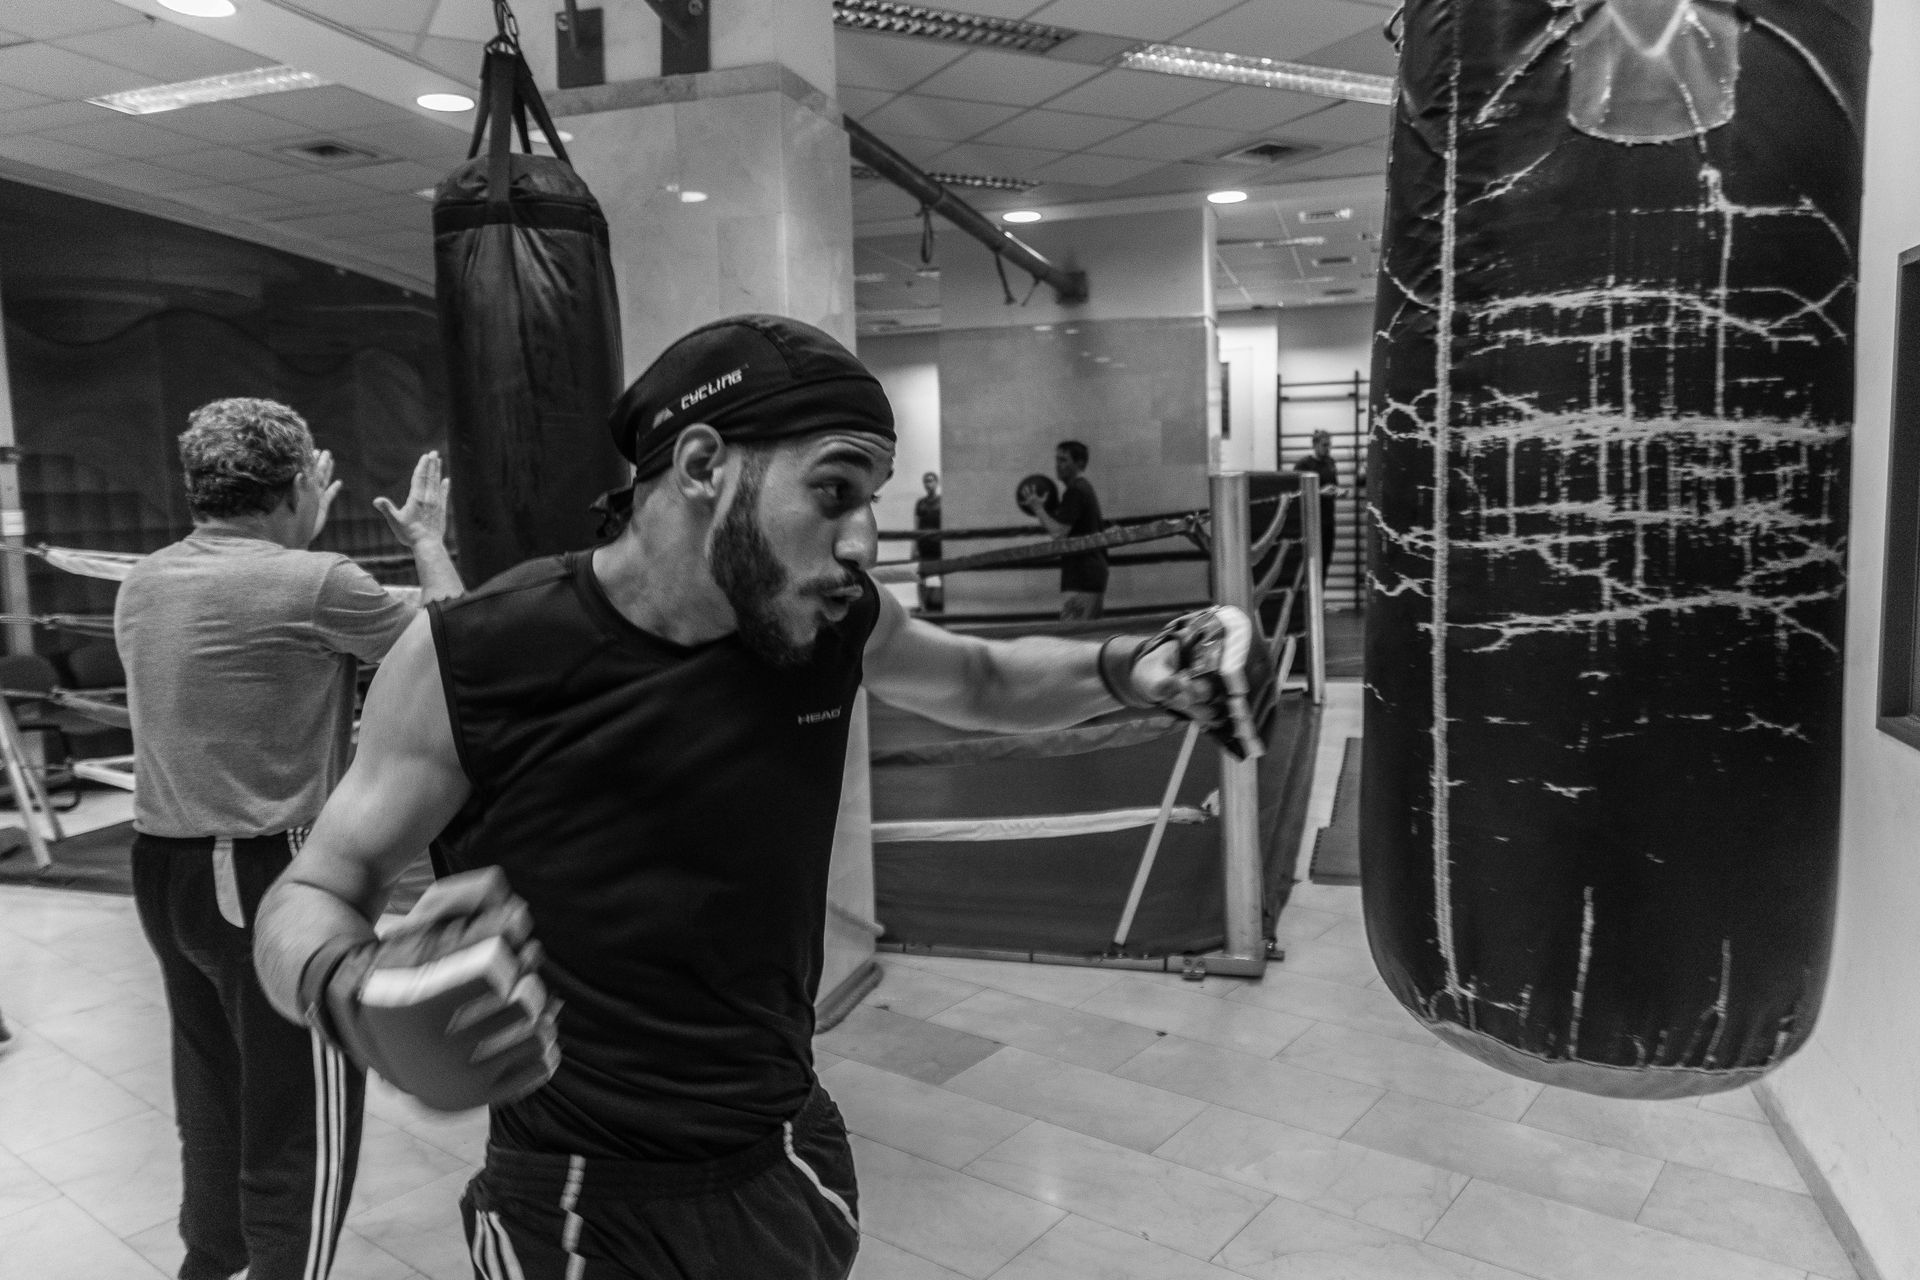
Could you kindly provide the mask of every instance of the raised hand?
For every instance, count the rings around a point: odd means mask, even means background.
[[[447,523],[448,499],[451,481],[442,477],[442,461],[437,451],[428,451],[416,463],[405,505],[397,507],[384,496],[374,498],[373,504],[387,521],[397,538],[410,547],[426,542],[444,542]]]

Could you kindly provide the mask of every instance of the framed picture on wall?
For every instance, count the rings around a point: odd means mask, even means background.
[[[1920,249],[1917,245],[1900,256],[1891,430],[1879,689],[1878,725],[1885,732],[1920,749]]]

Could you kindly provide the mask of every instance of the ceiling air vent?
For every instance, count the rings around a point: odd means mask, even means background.
[[[386,163],[395,158],[368,148],[339,141],[335,139],[319,138],[278,146],[271,150],[278,158],[289,159],[310,167],[326,169],[346,169]]]
[[[1316,151],[1316,147],[1307,144],[1267,139],[1233,149],[1220,155],[1218,159],[1224,162],[1251,166],[1273,164],[1295,159]]]
[[[1352,208],[1337,208],[1335,209],[1305,210],[1298,214],[1298,221],[1303,224],[1315,224],[1351,220],[1353,213]]]
[[[1322,296],[1330,297],[1349,296],[1356,295],[1360,290],[1351,287],[1328,288],[1322,291]]]
[[[1356,260],[1350,255],[1331,256],[1319,257],[1315,259],[1315,265],[1320,267],[1351,265]]]

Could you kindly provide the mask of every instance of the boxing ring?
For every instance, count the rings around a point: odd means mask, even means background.
[[[1239,605],[1258,621],[1280,691],[1264,757],[1243,763],[1200,739],[1194,729],[1157,713],[1120,712],[1065,730],[1007,736],[954,730],[875,701],[869,711],[877,949],[882,951],[1247,976],[1261,975],[1272,952],[1273,925],[1288,892],[1305,813],[1325,673],[1317,477],[1291,472],[1214,475],[1209,510],[1135,518],[1098,535],[1027,543],[934,560],[883,563],[874,574],[882,583],[1011,566],[1046,568],[1073,552],[1183,539],[1205,555],[1213,603]],[[932,615],[927,619],[979,634],[1060,634],[1089,629],[1042,621]],[[1101,632],[1154,629],[1200,601],[1093,623]],[[1031,531],[940,529],[942,543]],[[929,530],[889,537],[928,538]]]

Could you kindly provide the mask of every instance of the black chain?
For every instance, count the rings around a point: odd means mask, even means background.
[[[493,6],[499,38],[517,48],[519,44],[519,31],[516,19],[507,0],[493,0]]]

